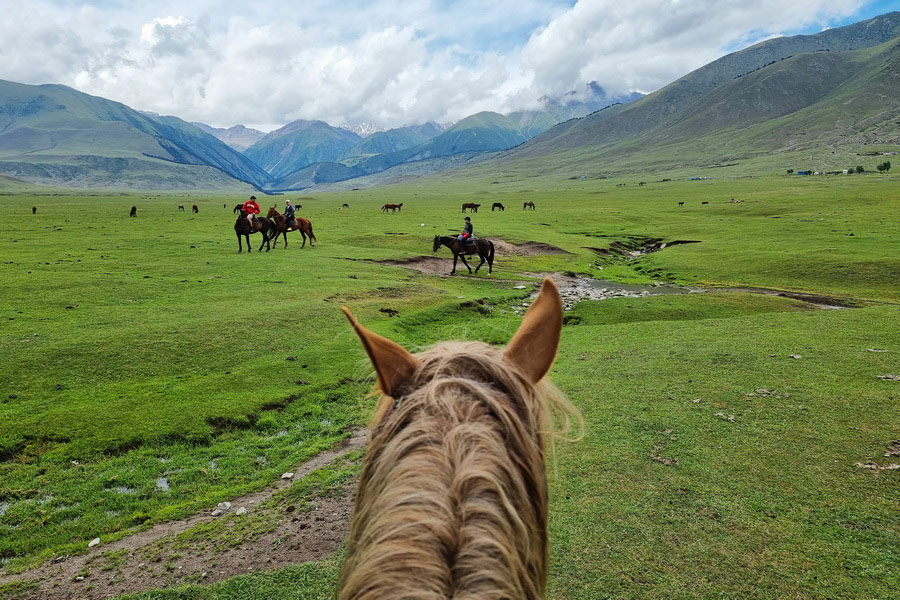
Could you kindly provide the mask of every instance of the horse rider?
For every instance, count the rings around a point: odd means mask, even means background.
[[[286,223],[289,227],[295,226],[296,219],[295,214],[295,209],[290,200],[286,198],[285,203],[284,215]]]
[[[458,240],[464,244],[468,244],[474,242],[474,231],[473,226],[471,222],[471,218],[467,216],[465,219],[465,223],[463,231],[458,237]]]
[[[252,228],[255,215],[260,214],[260,208],[256,201],[256,196],[251,196],[249,200],[242,205],[242,210],[245,211],[247,219],[251,227]]]

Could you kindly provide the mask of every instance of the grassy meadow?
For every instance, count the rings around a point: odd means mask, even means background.
[[[263,488],[299,462],[349,436],[369,416],[371,368],[338,307],[348,305],[365,325],[415,350],[450,337],[505,343],[520,322],[515,310],[531,292],[529,274],[566,272],[625,282],[789,290],[838,298],[859,308],[826,310],[789,298],[731,291],[580,302],[570,313],[552,378],[585,414],[585,439],[560,446],[551,472],[552,598],[888,598],[900,585],[899,470],[857,467],[857,463],[892,464],[883,454],[900,435],[900,382],[878,379],[878,375],[900,372],[900,188],[897,174],[842,177],[753,176],[716,169],[706,181],[687,181],[683,173],[612,179],[515,178],[494,174],[463,180],[441,175],[422,182],[326,194],[262,197],[263,210],[290,197],[312,221],[319,244],[301,249],[299,236],[271,251],[238,254],[231,210],[239,196],[0,195],[10,226],[2,234],[0,302],[0,556],[5,573],[16,573],[55,556],[80,553],[94,536],[106,542],[160,522],[204,511],[241,493]],[[432,255],[432,237],[462,229],[461,202],[480,201],[475,234],[514,243],[542,241],[568,253],[497,257],[493,276],[433,276],[377,261]],[[341,553],[327,561],[239,577],[207,586],[141,593],[133,598],[329,598]],[[645,238],[696,241],[630,260],[596,254],[614,242],[634,244]],[[381,214],[384,202],[404,202],[402,213]],[[490,212],[493,201],[507,205],[506,212]],[[525,200],[535,201],[537,211],[521,211]]]

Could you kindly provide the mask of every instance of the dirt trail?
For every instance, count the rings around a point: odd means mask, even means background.
[[[452,265],[452,256],[446,248],[442,248],[439,253],[431,256],[419,256],[406,259],[373,261],[382,264],[412,269],[426,274],[441,275],[447,275]],[[520,244],[511,243],[499,238],[488,238],[494,243],[495,251],[495,268],[502,261],[502,257],[511,255],[522,256],[535,256],[549,254],[570,254],[569,252],[558,247],[541,242],[528,241]],[[466,257],[474,267],[480,262],[478,255]],[[458,267],[460,274],[466,274],[465,267],[460,263]]]
[[[42,600],[99,599],[192,582],[207,584],[241,574],[327,558],[337,550],[348,532],[355,483],[350,484],[338,497],[318,498],[311,510],[301,512],[290,506],[287,511],[270,517],[284,521],[269,531],[256,535],[244,534],[247,540],[238,544],[225,543],[227,548],[200,535],[195,539],[175,540],[180,534],[221,519],[227,519],[240,507],[246,507],[247,515],[231,517],[229,527],[237,539],[241,538],[240,519],[249,519],[265,500],[316,470],[352,451],[364,447],[366,439],[366,431],[359,431],[333,449],[322,453],[296,467],[293,478],[275,481],[268,489],[232,500],[230,509],[221,516],[212,516],[211,510],[182,520],[158,524],[149,529],[107,544],[98,545],[82,555],[58,558],[51,562],[19,574],[0,576],[0,585],[17,581],[36,581],[38,586],[15,598]]]

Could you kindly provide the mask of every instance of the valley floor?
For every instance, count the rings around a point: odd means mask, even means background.
[[[13,359],[0,366],[0,561],[0,597],[103,597],[133,591],[131,598],[329,598],[333,591],[359,457],[359,435],[339,446],[366,422],[370,368],[338,309],[348,304],[363,323],[413,349],[454,337],[506,343],[541,273],[559,273],[578,289],[584,276],[646,286],[647,293],[572,292],[554,381],[584,413],[588,430],[581,442],[559,443],[551,470],[552,598],[888,598],[898,581],[898,416],[900,332],[900,238],[894,177],[799,180],[773,176],[643,185],[629,179],[492,184],[488,179],[437,187],[409,185],[297,198],[319,237],[318,246],[238,255],[232,229],[234,198],[198,198],[199,215],[177,213],[177,198],[18,197],[0,200],[23,227],[3,234],[6,252],[0,273],[9,284],[0,293],[0,350]],[[461,202],[506,203],[508,211],[472,214],[477,233],[502,243],[493,275],[439,275],[431,238],[461,228]],[[849,308],[834,310],[797,298],[715,288],[762,288],[828,297]],[[657,295],[661,283],[707,292]],[[380,214],[384,202],[404,202],[402,213]],[[233,503],[221,517],[209,516],[219,502]],[[525,199],[535,201],[536,212],[520,210]]]

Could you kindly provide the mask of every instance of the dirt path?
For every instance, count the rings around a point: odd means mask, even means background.
[[[35,581],[38,585],[17,598],[39,600],[100,599],[191,582],[207,584],[241,574],[327,558],[337,550],[348,532],[355,483],[348,484],[341,494],[317,499],[309,510],[297,510],[292,504],[274,515],[271,508],[262,508],[262,504],[295,482],[353,450],[362,448],[366,440],[365,431],[359,431],[333,449],[322,453],[297,467],[292,478],[277,481],[267,489],[232,500],[230,508],[218,517],[209,511],[181,520],[158,524],[149,529],[107,544],[98,545],[82,555],[57,558],[52,562],[15,575],[0,576],[0,584],[22,581]],[[224,520],[224,527],[194,536],[190,532],[208,527],[218,520]],[[238,516],[234,513],[242,506],[247,514]]]

